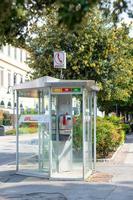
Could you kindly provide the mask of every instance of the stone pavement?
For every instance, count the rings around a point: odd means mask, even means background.
[[[51,181],[41,178],[29,177],[17,175],[15,173],[13,170],[13,166],[4,166],[0,168],[0,200],[120,200],[133,200],[133,134],[127,136],[127,141],[122,147],[116,155],[113,161],[102,163],[97,163],[96,169],[96,173],[91,177],[89,181]]]

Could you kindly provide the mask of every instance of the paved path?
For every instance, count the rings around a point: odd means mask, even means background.
[[[125,143],[117,154],[115,158],[112,162],[98,163],[97,166],[97,170],[102,172],[103,171],[108,174],[112,175],[112,182],[117,184],[133,186],[133,134],[129,135],[127,135],[127,138],[126,143]]]
[[[121,149],[117,154],[114,160],[110,162],[106,163],[98,163],[96,169],[99,174],[105,174],[111,178],[107,182],[106,179],[100,179],[100,182],[67,181],[50,181],[38,178],[28,177],[17,175],[15,175],[14,171],[9,171],[9,167],[11,170],[13,166],[5,166],[5,168],[0,168],[0,200],[120,200],[133,200],[133,135],[129,135],[127,138],[127,142],[123,145]]]

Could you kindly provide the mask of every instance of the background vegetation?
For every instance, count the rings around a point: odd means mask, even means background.
[[[108,117],[102,118],[98,117],[97,120],[97,128],[96,135],[97,143],[96,141],[97,147],[96,145],[97,151],[97,158],[105,158],[109,156],[109,154],[115,151],[117,147],[119,147],[125,141],[125,137],[126,133],[128,133],[130,129],[130,126],[123,123],[121,118],[114,116],[110,117]],[[81,149],[82,147],[82,126],[81,119],[80,116],[77,120],[75,125],[74,126],[73,133],[74,131],[73,140],[74,147],[77,151]]]

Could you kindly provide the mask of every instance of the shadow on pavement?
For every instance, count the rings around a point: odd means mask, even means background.
[[[98,199],[103,200],[120,200],[118,199],[125,200],[129,200],[133,199],[133,188],[128,186],[122,186],[110,184],[105,184],[103,183],[99,184],[95,184],[83,182],[69,182],[63,181],[65,182],[59,181],[43,181],[45,182],[41,182],[38,184],[29,184],[15,185],[8,186],[0,189],[0,197],[2,197],[6,199],[10,199],[15,200],[13,199],[21,200],[19,199],[25,200],[29,199],[27,200],[33,199],[40,200],[67,200],[94,200]]]
[[[0,184],[5,183],[18,183],[24,181],[28,182],[32,180],[33,181],[37,182],[41,180],[45,180],[44,178],[40,178],[27,176],[16,174],[16,171],[14,170],[9,170],[5,171],[0,171]]]
[[[127,143],[133,143],[133,133],[129,134],[126,135],[126,139],[125,143],[129,144]]]
[[[16,153],[12,153],[8,152],[8,153],[3,152],[1,153],[0,154],[0,166],[3,165],[7,164],[11,162],[15,162],[16,158]]]

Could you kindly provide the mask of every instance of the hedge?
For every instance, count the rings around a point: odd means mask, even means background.
[[[125,137],[125,128],[120,118],[116,117],[107,117],[103,118],[97,118],[97,151],[98,157],[107,157],[110,152],[115,151],[118,146],[123,143],[124,143]]]

